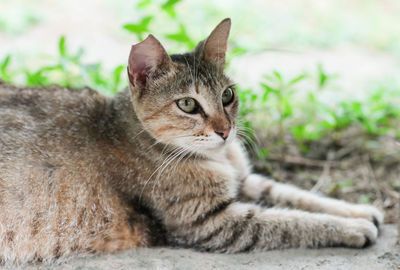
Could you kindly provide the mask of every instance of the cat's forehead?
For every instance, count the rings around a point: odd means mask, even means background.
[[[170,55],[173,62],[179,66],[179,70],[176,74],[181,85],[181,90],[185,92],[195,92],[196,94],[200,94],[205,92],[214,94],[219,95],[221,90],[233,83],[223,72],[212,65],[200,60],[201,58],[197,57],[194,53],[187,53],[189,54]]]

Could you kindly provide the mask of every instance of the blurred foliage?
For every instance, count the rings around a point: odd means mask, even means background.
[[[122,78],[122,73],[125,69],[124,65],[119,65],[111,71],[105,71],[102,67],[102,63],[93,63],[87,64],[82,61],[84,50],[80,49],[75,52],[70,52],[67,46],[66,39],[63,35],[59,40],[58,45],[58,56],[51,60],[53,63],[34,70],[29,70],[25,68],[14,70],[11,69],[10,64],[13,58],[9,55],[0,62],[0,79],[9,82],[14,82],[18,78],[22,76],[24,85],[33,86],[45,86],[55,84],[67,87],[78,87],[89,86],[104,94],[109,95],[115,94],[127,84]]]
[[[1,14],[0,19],[0,31],[6,32],[7,33],[11,35],[17,35],[22,34],[28,29],[38,24],[41,20],[41,19],[38,15],[33,13],[26,10],[24,10],[21,14],[17,14],[14,12],[9,12]]]
[[[315,66],[315,71],[310,73],[303,73],[290,77],[276,70],[263,76],[259,84],[259,89],[253,89],[237,87],[241,103],[240,118],[242,129],[249,138],[253,138],[253,130],[257,127],[264,127],[266,122],[270,128],[276,127],[279,132],[276,144],[285,147],[287,133],[294,137],[300,151],[308,152],[308,142],[322,139],[329,134],[339,134],[344,130],[352,126],[362,127],[366,137],[377,136],[384,134],[395,134],[400,138],[400,133],[393,123],[400,118],[400,108],[398,104],[400,96],[400,88],[395,85],[377,87],[373,92],[366,92],[364,99],[349,98],[341,102],[329,104],[323,101],[324,92],[328,90],[331,82],[338,79],[337,75],[327,73],[322,64]],[[110,70],[105,70],[101,63],[84,63],[83,58],[84,52],[82,48],[74,52],[69,49],[66,37],[60,37],[58,45],[58,55],[53,59],[51,64],[31,70],[12,67],[13,56],[9,55],[0,60],[0,78],[8,82],[15,82],[17,78],[22,78],[22,83],[31,86],[44,86],[56,83],[66,87],[79,87],[88,86],[104,94],[113,95],[125,87],[127,83],[123,78],[125,66],[119,65]],[[184,20],[177,8],[178,5],[186,1],[176,0],[155,1],[151,0],[142,0],[134,6],[143,15],[136,21],[125,24],[121,27],[142,41],[150,32],[155,32],[169,41],[190,50],[195,47],[197,40],[189,34]],[[158,18],[153,14],[163,14],[175,27],[176,31],[154,29]],[[247,47],[231,41],[229,57],[240,55],[248,53]],[[39,21],[36,17],[27,18],[20,24],[25,27]],[[259,149],[257,154],[261,157],[265,157],[271,153],[272,149]],[[300,85],[306,82],[314,86],[303,89]],[[0,19],[0,28],[6,24],[4,20]],[[360,202],[366,202],[368,198],[360,198]],[[390,43],[393,48],[397,39]]]
[[[162,35],[169,40],[185,46],[185,49],[191,50],[195,47],[196,43],[193,38],[189,36],[185,26],[182,22],[182,18],[176,11],[176,5],[182,1],[180,0],[168,0],[161,4],[156,1],[148,0],[141,0],[136,6],[137,9],[140,10],[143,15],[141,19],[134,23],[125,24],[123,28],[132,33],[141,41],[144,39],[144,34],[148,34],[150,31],[151,22],[152,24],[156,18],[151,14],[155,13],[159,15],[156,17],[161,17],[160,14],[165,14],[169,19],[169,21],[173,22],[178,30],[172,33],[163,33],[158,31],[157,35]]]
[[[268,122],[268,129],[276,129],[280,132],[276,144],[285,148],[286,138],[289,130],[297,143],[300,151],[305,152],[309,150],[307,146],[309,142],[319,140],[328,135],[340,136],[341,132],[353,126],[363,129],[365,136],[365,140],[387,134],[396,134],[399,138],[398,123],[400,116],[400,109],[397,105],[400,99],[400,86],[394,86],[393,88],[379,87],[367,93],[363,99],[350,99],[338,103],[326,104],[322,99],[324,89],[330,81],[336,77],[322,72],[322,66],[318,64],[316,74],[302,74],[286,80],[281,72],[275,71],[264,76],[264,81],[260,83],[262,91],[255,91],[248,89],[238,91],[242,106],[240,115],[247,130],[252,130],[257,127],[264,127]],[[298,84],[306,80],[310,81],[309,85],[312,85],[312,81],[317,81],[316,88],[300,91]],[[271,153],[272,149],[259,149],[260,153],[265,156]]]

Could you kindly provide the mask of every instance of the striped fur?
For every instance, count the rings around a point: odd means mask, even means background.
[[[74,90],[56,86],[44,88],[18,87],[0,82],[0,259],[7,264],[21,264],[33,261],[50,262],[80,254],[118,251],[130,248],[163,244],[193,248],[204,251],[233,252],[281,248],[337,246],[361,247],[377,239],[377,227],[383,220],[382,212],[371,206],[360,206],[322,197],[252,174],[246,154],[236,136],[236,118],[238,110],[238,97],[232,82],[223,72],[226,44],[230,26],[230,20],[224,20],[193,52],[168,56],[154,36],[133,47],[128,69],[130,87],[113,98],[107,98],[89,89]],[[176,100],[188,97],[195,98],[202,108],[195,114],[188,114],[179,109]],[[231,103],[222,105],[222,93],[230,87],[235,95]],[[223,139],[216,131],[229,129],[229,135]],[[285,208],[297,208],[301,210],[290,210]],[[275,205],[282,208],[267,208]]]

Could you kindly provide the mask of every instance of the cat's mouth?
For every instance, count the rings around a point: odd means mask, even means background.
[[[183,153],[196,153],[204,155],[211,154],[221,151],[227,146],[235,140],[236,136],[236,130],[232,129],[228,136],[224,138],[216,134],[202,135],[185,135],[170,137],[166,140],[162,140],[166,145],[170,145],[172,148],[176,147]]]
[[[213,150],[213,151],[222,149],[228,145],[233,141],[236,136],[236,130],[232,129],[229,134],[226,138],[222,138],[220,135],[214,134],[210,135],[207,139],[208,140],[201,139],[198,142],[201,147],[204,150]]]

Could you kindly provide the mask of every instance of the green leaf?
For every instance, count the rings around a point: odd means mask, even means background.
[[[93,64],[87,65],[86,64],[85,69],[89,75],[90,78],[92,82],[96,85],[104,87],[107,87],[108,85],[109,80],[103,76],[102,75],[102,67],[100,63],[95,63],[97,64]]]
[[[8,54],[2,62],[1,61],[0,68],[0,78],[5,81],[10,83],[12,75],[8,72],[8,68],[11,58],[10,54],[9,56]]]
[[[325,72],[323,68],[322,64],[318,64],[317,68],[318,76],[318,85],[321,90],[325,85],[328,78],[328,76]]]
[[[318,87],[320,91],[322,89],[327,85],[328,81],[329,81],[338,77],[338,75],[336,74],[327,74],[324,69],[322,64],[318,64],[317,69],[318,83]]]
[[[283,105],[283,109],[284,109],[283,111],[282,118],[285,119],[291,116],[293,113],[292,105],[291,105],[289,100],[286,98],[285,97],[282,101]]]
[[[288,86],[292,86],[297,83],[305,79],[306,77],[307,79],[307,74],[302,74],[298,76],[289,81]]]
[[[139,2],[136,6],[138,9],[142,9],[151,4],[152,0],[143,0]]]
[[[161,7],[171,18],[176,18],[176,16],[175,5],[181,1],[182,0],[168,0],[168,1],[164,3]]]
[[[308,100],[311,102],[309,103],[316,104],[317,102],[317,100],[314,93],[310,92],[309,94],[308,92]]]
[[[0,68],[3,73],[3,71],[5,72],[9,64],[11,57],[10,55],[7,55],[1,64],[1,67]]]
[[[360,196],[358,200],[358,202],[362,204],[366,204],[370,203],[371,199],[372,198],[368,195],[363,194],[363,195]]]
[[[277,78],[280,83],[283,83],[283,79],[281,75],[278,71],[274,70],[276,71],[273,71],[274,76]]]
[[[184,43],[189,50],[193,49],[194,48],[196,44],[194,42],[187,33],[186,30],[185,26],[182,24],[181,25],[180,23],[178,32],[170,34],[165,35],[165,37],[171,40],[179,42]]]
[[[280,91],[278,90],[280,89],[276,89],[265,83],[260,83],[260,85],[264,90],[265,95],[270,95],[268,94],[272,93],[276,95],[278,95]]]
[[[121,76],[122,72],[125,68],[125,66],[121,65],[120,65],[116,67],[113,72],[113,85],[112,90],[111,88],[112,93],[117,93],[119,89],[118,90],[121,80]]]
[[[248,52],[248,50],[243,47],[235,46],[237,47],[234,47],[231,51],[231,55],[239,56],[244,54]]]
[[[139,39],[139,40],[143,40],[143,33],[149,32],[149,25],[152,20],[153,20],[153,16],[147,16],[143,18],[142,19],[141,21],[137,23],[125,24],[123,27],[124,29],[137,35]]]
[[[42,86],[48,84],[48,82],[47,77],[42,75],[43,70],[38,70],[38,71],[31,73],[29,71],[25,71],[26,79],[26,84],[29,86]]]
[[[65,57],[67,56],[66,41],[66,40],[65,36],[61,36],[59,40],[58,46],[59,50],[59,52],[60,56]]]
[[[271,151],[268,149],[266,148],[262,148],[264,149],[260,149],[257,154],[258,156],[258,158],[263,159],[264,159],[269,155]]]
[[[337,182],[337,184],[338,188],[343,189],[341,188],[353,186],[353,181],[349,180],[345,181],[341,181]]]
[[[296,140],[296,141],[301,142],[304,140],[304,136],[303,135],[306,129],[306,128],[305,124],[301,124],[303,125],[292,126],[290,129]]]

